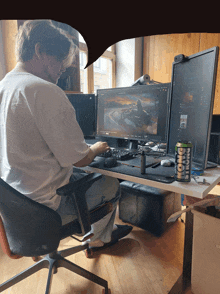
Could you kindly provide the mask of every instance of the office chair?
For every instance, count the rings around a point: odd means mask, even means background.
[[[63,258],[80,251],[85,250],[90,246],[87,244],[78,246],[61,251],[57,251],[60,241],[69,236],[76,235],[75,239],[82,242],[92,237],[91,233],[87,237],[80,240],[78,236],[83,236],[91,230],[91,224],[99,220],[113,209],[112,203],[107,203],[89,213],[85,197],[86,190],[97,180],[102,176],[96,173],[86,175],[87,179],[84,178],[68,184],[58,189],[56,193],[64,197],[71,194],[75,202],[77,213],[77,219],[63,226],[60,215],[55,211],[45,206],[30,199],[17,191],[0,178],[0,243],[5,254],[14,259],[20,258],[24,256],[33,258],[36,263],[17,275],[0,285],[0,293],[43,268],[48,268],[49,270],[45,294],[49,294],[51,289],[52,275],[57,272],[58,267],[63,267],[78,274],[103,287],[102,294],[110,294],[107,281]],[[46,255],[43,259],[40,255]]]

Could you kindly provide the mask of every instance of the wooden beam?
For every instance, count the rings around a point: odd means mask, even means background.
[[[88,93],[90,94],[94,93],[94,77],[93,64],[91,64],[87,69],[87,73],[88,89]]]

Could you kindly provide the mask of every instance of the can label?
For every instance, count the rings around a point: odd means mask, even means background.
[[[178,142],[175,147],[175,180],[181,182],[190,182],[191,180],[191,172],[192,154],[192,145],[190,142],[186,142],[184,143]]]

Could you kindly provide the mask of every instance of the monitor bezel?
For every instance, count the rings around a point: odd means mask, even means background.
[[[172,64],[171,86],[170,97],[170,105],[169,126],[168,132],[167,149],[167,154],[172,157],[176,156],[175,155],[175,150],[171,153],[169,149],[170,141],[171,115],[173,98],[174,77],[175,65],[181,63],[186,62],[194,58],[198,58],[198,57],[211,52],[214,52],[214,57],[213,76],[212,81],[211,96],[210,103],[209,118],[207,132],[207,138],[205,150],[205,157],[202,163],[196,162],[195,160],[195,163],[203,169],[203,170],[207,168],[208,156],[210,137],[212,122],[212,117],[213,113],[214,101],[216,84],[218,61],[219,49],[218,45],[191,55],[179,61],[174,61]]]
[[[159,84],[154,84],[140,85],[128,87],[109,88],[107,89],[97,89],[96,100],[97,109],[96,114],[97,121],[96,122],[96,137],[99,138],[105,138],[123,140],[130,142],[130,141],[149,142],[149,141],[157,143],[166,143],[167,145],[168,137],[169,126],[170,106],[170,95],[171,83],[157,83]],[[158,135],[149,134],[149,139],[147,138],[143,139],[137,138],[124,137],[108,135],[106,134],[102,134],[98,133],[98,113],[99,93],[101,93],[107,90],[114,91],[123,90],[128,89],[128,92],[131,88],[135,88],[145,88],[152,87],[156,88],[160,87],[163,88],[163,87],[167,89],[167,97],[166,101],[167,113],[165,131],[164,139],[160,134]]]

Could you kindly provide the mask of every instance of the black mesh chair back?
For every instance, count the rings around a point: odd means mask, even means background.
[[[57,249],[60,241],[60,234],[62,225],[61,218],[58,213],[49,208],[34,201],[18,192],[1,179],[0,180],[0,213],[6,233],[8,241],[11,251],[15,254],[23,256],[38,256],[47,254]]]

